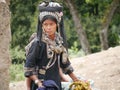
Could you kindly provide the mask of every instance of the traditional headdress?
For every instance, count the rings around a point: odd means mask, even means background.
[[[38,19],[38,25],[37,32],[37,36],[40,41],[40,45],[41,44],[42,32],[43,32],[42,27],[42,21],[45,16],[50,15],[56,18],[58,26],[58,30],[57,31],[61,36],[63,39],[63,45],[67,48],[66,38],[64,30],[63,15],[63,8],[59,3],[53,2],[41,2],[43,3],[39,4],[39,9],[40,13]]]

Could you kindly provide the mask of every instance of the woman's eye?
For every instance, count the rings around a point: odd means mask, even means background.
[[[42,25],[47,26],[49,24],[44,24]]]
[[[52,26],[53,24],[54,23],[49,24]]]

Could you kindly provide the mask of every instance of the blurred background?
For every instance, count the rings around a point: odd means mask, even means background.
[[[64,27],[67,38],[68,46],[69,57],[71,58],[80,57],[93,53],[99,52],[103,50],[106,50],[111,47],[115,47],[120,45],[120,7],[119,0],[53,0],[58,2],[63,6],[64,20]],[[11,56],[12,60],[12,64],[10,68],[11,82],[16,81],[24,80],[23,67],[25,59],[25,46],[28,44],[30,36],[32,35],[32,33],[36,32],[37,26],[37,22],[39,13],[38,6],[43,0],[10,0],[11,21],[11,27],[12,39],[10,49]],[[45,0],[48,1],[52,1],[50,0]]]

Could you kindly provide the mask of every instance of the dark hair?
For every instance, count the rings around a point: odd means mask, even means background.
[[[49,20],[47,19],[54,21],[57,25],[57,19],[53,16],[49,15],[45,15],[47,16],[44,16],[41,22],[42,24],[45,20]]]

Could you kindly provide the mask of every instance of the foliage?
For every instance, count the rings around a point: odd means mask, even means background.
[[[99,52],[101,49],[100,45],[100,41],[99,34],[101,30],[103,21],[104,20],[103,16],[104,18],[105,12],[111,7],[109,7],[112,2],[112,0],[105,0],[101,2],[100,0],[81,0],[81,2],[80,2],[77,0],[75,0],[76,5],[78,10],[80,14],[82,25],[83,29],[86,31],[87,35],[90,45],[91,49],[93,53],[95,52]],[[119,12],[116,12],[114,15],[113,19],[112,17],[112,22],[110,24],[108,35],[109,35],[108,39],[109,43],[109,47],[114,46],[120,45],[119,44],[118,42],[120,41],[119,34],[119,26],[120,24],[117,22],[119,22],[119,18],[120,18]],[[114,27],[113,26],[117,28],[114,28],[114,30],[110,27]],[[111,42],[114,40],[114,43]],[[112,32],[115,31],[114,33]]]
[[[10,8],[11,12],[11,31],[12,35],[11,50],[12,58],[13,62],[23,62],[25,59],[24,47],[27,45],[28,41],[29,38],[32,33],[36,31],[37,21],[37,19],[39,12],[37,7],[38,5],[42,0],[11,0]],[[83,29],[86,31],[87,37],[89,41],[92,52],[98,52],[101,50],[100,46],[100,42],[99,33],[101,29],[102,22],[105,12],[109,7],[112,1],[113,0],[103,0],[105,1],[97,0],[74,0],[75,4],[76,7],[79,13],[79,14]],[[63,4],[64,16],[64,24],[67,37],[68,46],[70,53],[73,53],[69,55],[71,55],[81,52],[81,47],[80,42],[79,42],[77,33],[75,29],[69,9],[64,3],[64,1],[61,1],[61,4]],[[120,22],[120,17],[119,12],[116,11],[111,23],[110,24],[108,35],[109,46],[112,47],[118,45],[120,45],[120,25],[119,20]],[[77,42],[77,45],[74,44]],[[81,56],[80,54],[79,56]]]
[[[37,0],[11,0],[10,2],[10,4],[11,2],[10,9],[12,13],[11,14],[11,28],[12,38],[11,47],[13,48],[17,46],[20,46],[20,48],[24,48],[25,44],[26,44],[29,37],[35,30],[36,29],[31,29],[31,25],[33,21],[34,23],[34,17],[33,19],[36,9],[37,11],[36,3],[39,1]]]
[[[109,46],[111,47],[115,47],[116,45],[120,45],[120,25],[119,20],[120,22],[120,17],[119,13],[116,13],[113,18],[111,24],[109,28],[109,34],[108,32],[109,37],[108,35],[109,40],[108,38],[109,42]]]
[[[69,57],[72,58],[78,57],[85,56],[85,54],[82,49],[80,51],[78,48],[79,44],[78,46],[78,42],[74,41],[73,44],[73,46],[69,49],[68,50]]]
[[[73,21],[68,18],[63,19],[66,21],[64,21],[66,34],[67,38],[68,48],[71,48],[73,46],[73,42],[76,41],[77,41],[77,36],[78,38],[76,31],[75,33],[75,28],[73,24],[72,25]]]
[[[17,64],[23,63],[25,60],[25,50],[24,52],[21,48],[20,50],[20,46],[19,48],[18,46],[13,48],[10,50],[11,55],[12,63]]]
[[[119,33],[120,29],[119,31],[119,28],[118,28],[114,25],[110,28],[109,33],[110,31],[109,35],[108,39],[109,37],[109,43],[110,47],[115,47],[117,43],[119,45],[120,44],[120,40],[119,35],[120,37]]]
[[[25,80],[23,68],[23,64],[12,64],[10,67],[9,72],[10,70],[10,81],[13,82],[18,81]]]
[[[83,50],[81,49],[78,51],[77,52],[72,49],[68,49],[69,58],[73,58],[85,56],[85,54]]]

